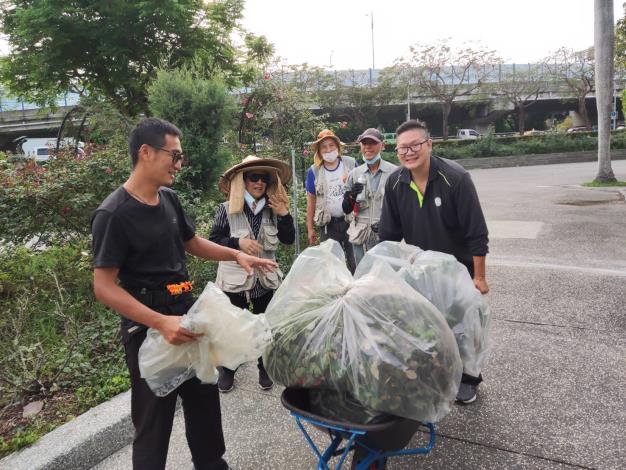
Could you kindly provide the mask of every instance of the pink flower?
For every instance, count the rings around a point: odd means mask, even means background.
[[[308,149],[304,149],[303,154],[306,158],[309,154],[309,150]]]
[[[104,169],[105,173],[110,174],[108,175],[112,174],[112,169],[109,167],[108,166],[105,170]]]
[[[264,80],[268,80],[270,77],[269,73],[266,72],[263,77]]]
[[[254,116],[255,115],[249,112],[246,112],[245,115],[246,119],[252,119]]]

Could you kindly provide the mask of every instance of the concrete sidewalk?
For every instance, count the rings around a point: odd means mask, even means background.
[[[390,458],[388,469],[428,469],[625,468],[626,454],[626,206],[619,190],[600,191],[581,188],[576,184],[593,179],[595,162],[538,167],[506,168],[472,171],[491,232],[488,278],[492,291],[490,299],[495,318],[492,326],[493,348],[476,403],[457,407],[437,425],[438,441],[430,455]],[[316,468],[316,460],[289,414],[279,403],[280,389],[262,393],[256,384],[256,366],[248,363],[237,374],[237,389],[221,398],[228,461],[236,470]],[[128,397],[125,393],[47,435],[35,445],[0,461],[0,469],[57,469],[90,468],[105,470],[130,468]],[[192,469],[180,413],[176,414],[167,469]],[[626,161],[612,162],[617,178],[626,181]],[[314,432],[317,443],[325,443],[326,436]],[[421,445],[419,433],[412,444]]]

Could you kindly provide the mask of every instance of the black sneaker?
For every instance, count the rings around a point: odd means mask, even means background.
[[[469,404],[475,401],[477,397],[477,385],[461,382],[460,386],[457,394],[456,401],[462,404]]]
[[[220,366],[219,371],[218,388],[219,392],[223,393],[227,393],[234,389],[234,376],[235,372],[229,369]]]
[[[262,390],[270,390],[273,386],[273,381],[268,375],[264,367],[260,367],[259,370],[259,385]]]

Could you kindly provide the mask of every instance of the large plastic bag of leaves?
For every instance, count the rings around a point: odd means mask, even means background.
[[[454,337],[441,313],[428,301],[418,294],[385,263],[377,263],[368,274],[355,281],[345,266],[343,253],[337,241],[329,240],[320,245],[306,249],[297,259],[266,310],[266,316],[272,331],[272,343],[265,349],[264,362],[269,375],[277,382],[290,387],[320,388],[348,392],[364,406],[376,411],[422,421],[435,422],[447,414],[458,390],[462,368]]]
[[[195,376],[205,383],[216,383],[218,376],[216,366],[223,366],[234,370],[244,362],[257,359],[271,339],[270,331],[264,314],[254,315],[247,310],[232,305],[228,297],[213,283],[209,282],[199,297],[181,321],[181,326],[193,332],[204,334],[196,340],[180,345],[173,345],[167,342],[157,330],[149,329],[146,338],[139,351],[139,366],[141,375],[147,382],[151,390],[158,396],[165,396],[185,381]]]
[[[476,288],[465,266],[457,261],[454,256],[436,251],[424,251],[417,247],[401,242],[386,241],[379,244],[365,254],[355,273],[356,279],[368,273],[377,262],[386,262],[411,286],[435,305],[439,311],[443,313],[456,338],[465,373],[477,377],[486,363],[489,351],[489,330],[491,319],[491,312],[487,301]]]

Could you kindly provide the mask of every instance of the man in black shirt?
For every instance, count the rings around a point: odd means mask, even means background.
[[[438,251],[454,255],[458,261],[465,265],[473,279],[475,287],[483,294],[489,293],[485,262],[488,249],[488,230],[475,188],[468,172],[455,162],[432,155],[432,141],[424,123],[416,120],[411,120],[400,125],[396,131],[397,152],[401,167],[389,176],[386,184],[379,230],[379,240],[405,241],[422,249]],[[464,374],[456,401],[466,404],[475,401],[477,387],[483,378]]]
[[[185,214],[175,193],[169,189],[184,160],[180,143],[181,133],[173,124],[155,118],[148,118],[139,123],[131,132],[129,146],[133,168],[128,180],[119,188],[109,195],[95,212],[92,219],[94,282],[94,291],[97,299],[122,315],[122,334],[131,380],[131,413],[135,431],[132,460],[134,470],[164,469],[166,461],[177,396],[182,398],[187,437],[195,469],[226,470],[228,466],[222,457],[225,451],[218,391],[215,385],[203,384],[196,378],[190,379],[166,397],[156,397],[140,376],[138,364],[138,351],[145,338],[148,327],[157,329],[170,344],[182,344],[196,339],[199,335],[181,327],[180,320],[193,303],[186,265],[186,252],[208,259],[237,261],[247,272],[273,270],[277,266],[274,261],[260,259],[231,248],[223,247],[195,235],[195,227]]]

